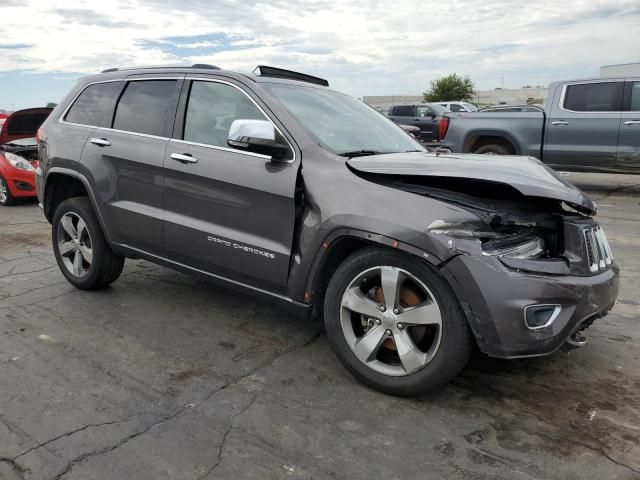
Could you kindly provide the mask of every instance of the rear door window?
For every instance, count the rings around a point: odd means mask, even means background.
[[[633,82],[631,86],[631,93],[630,97],[631,101],[630,108],[631,111],[640,111],[640,82]]]
[[[579,112],[603,112],[620,111],[622,98],[623,86],[623,82],[596,82],[594,83],[567,85],[565,93],[563,107],[568,110]]]
[[[175,107],[174,99],[177,93],[177,80],[141,80],[129,82],[117,105],[113,125],[114,129],[157,136],[164,136],[167,123]]]
[[[191,142],[228,148],[227,141],[229,130],[234,120],[241,119],[247,119],[268,120],[244,92],[234,87],[223,83],[202,81],[193,81],[189,96],[185,119],[183,140]]]
[[[116,81],[91,85],[84,89],[75,101],[65,117],[65,121],[83,125],[104,127],[110,124],[114,106],[122,86],[120,82]]]
[[[394,108],[394,116],[403,116],[408,117],[413,116],[413,106],[397,106],[395,107]]]

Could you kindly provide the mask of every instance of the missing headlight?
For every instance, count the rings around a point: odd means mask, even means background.
[[[520,236],[515,236],[511,238],[490,241],[483,244],[483,255],[497,256],[501,256],[519,259],[531,259],[538,258],[544,254],[545,250],[545,242],[543,238],[539,236],[530,236],[523,238]]]

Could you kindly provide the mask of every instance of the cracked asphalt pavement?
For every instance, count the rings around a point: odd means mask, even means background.
[[[543,358],[507,361],[477,357],[449,386],[425,398],[401,399],[380,394],[356,383],[331,354],[320,323],[306,322],[273,305],[143,261],[128,260],[122,277],[105,291],[79,292],[66,282],[55,263],[50,244],[50,229],[35,203],[0,209],[0,480],[33,479],[307,479],[605,479],[640,479],[640,188],[640,176],[572,174],[566,177],[588,191],[600,206],[599,221],[604,225],[622,270],[620,299],[611,314],[588,329],[589,346]]]

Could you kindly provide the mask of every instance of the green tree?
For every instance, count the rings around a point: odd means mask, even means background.
[[[469,76],[461,77],[454,73],[431,82],[431,88],[423,94],[425,102],[451,101],[472,101],[474,97],[474,84]]]
[[[55,108],[57,105],[58,104],[54,102],[50,102],[46,104],[46,108]]]

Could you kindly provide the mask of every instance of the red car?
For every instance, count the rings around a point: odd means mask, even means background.
[[[38,166],[38,152],[36,138],[36,132],[53,109],[47,108],[34,108],[15,112],[8,117],[0,127],[0,205],[11,205],[17,198],[32,198],[36,196],[35,183],[35,170]]]

